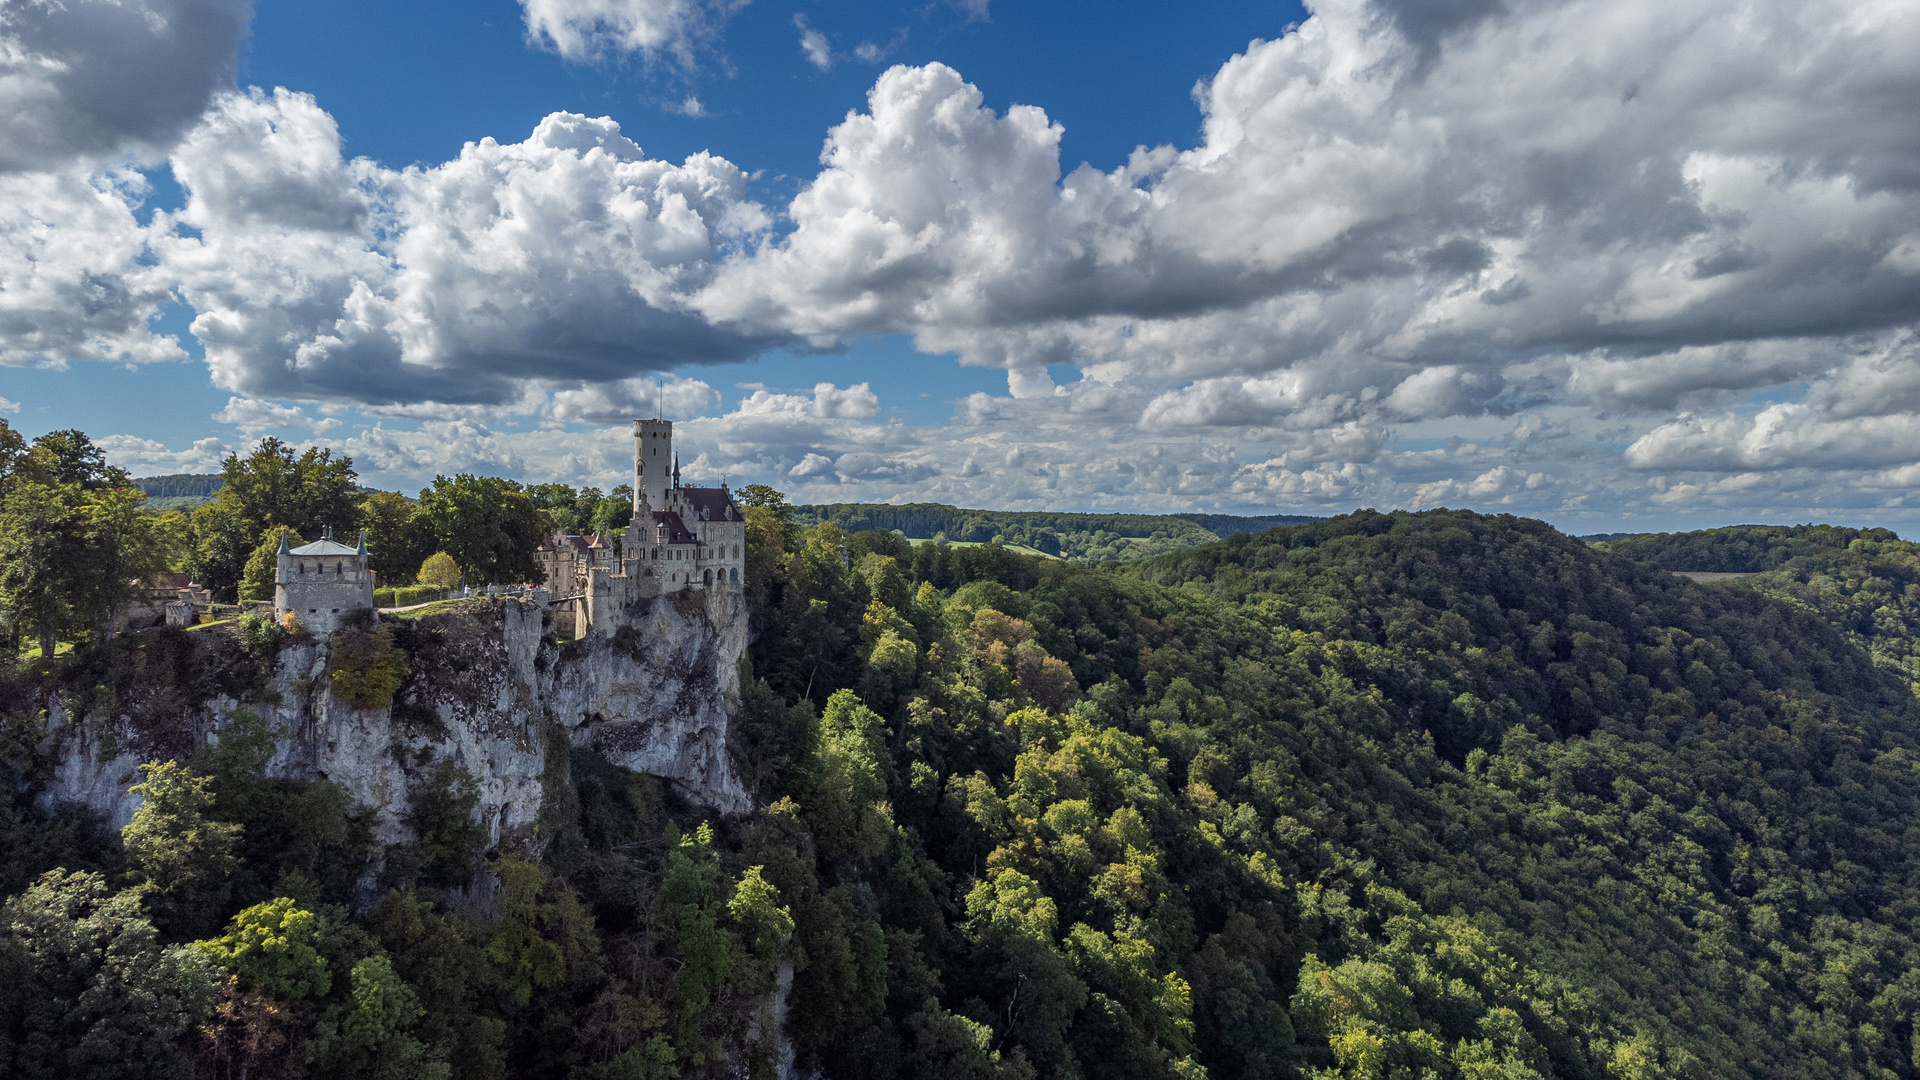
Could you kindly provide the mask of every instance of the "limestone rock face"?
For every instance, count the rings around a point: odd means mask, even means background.
[[[738,662],[747,645],[748,621],[743,598],[734,590],[699,590],[638,602],[615,633],[561,645],[551,633],[551,619],[532,600],[474,600],[412,620],[386,619],[382,624],[407,656],[408,675],[390,706],[357,709],[335,696],[329,668],[348,631],[287,644],[252,687],[217,692],[183,707],[178,693],[126,692],[108,708],[55,693],[47,703],[49,750],[57,765],[43,795],[50,801],[77,801],[105,813],[116,828],[129,821],[141,800],[126,790],[146,760],[185,756],[212,738],[234,709],[252,709],[280,734],[270,775],[335,781],[358,803],[376,811],[378,839],[387,844],[412,839],[405,822],[408,782],[432,762],[453,760],[476,780],[479,790],[478,816],[496,843],[528,837],[542,807],[550,746],[593,749],[611,762],[668,779],[691,801],[728,814],[752,809],[726,749],[728,716],[738,703]],[[241,650],[238,640],[212,629],[193,633],[199,650]]]

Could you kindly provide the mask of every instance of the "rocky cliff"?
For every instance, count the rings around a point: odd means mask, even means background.
[[[258,713],[279,736],[269,775],[333,781],[376,814],[376,837],[385,844],[410,840],[405,820],[408,780],[429,762],[454,761],[478,782],[480,818],[496,843],[529,837],[541,809],[549,745],[593,749],[613,763],[669,779],[691,801],[729,814],[751,809],[726,748],[729,711],[738,706],[738,661],[747,646],[747,614],[736,590],[691,591],[639,602],[615,634],[560,644],[548,616],[531,601],[474,599],[413,618],[386,617],[331,637],[249,641],[222,628],[152,632],[126,645],[98,672],[82,672],[40,702],[49,715],[44,758],[54,764],[42,798],[81,802],[105,813],[116,828],[129,821],[140,800],[127,790],[143,761],[191,755],[240,708]],[[387,705],[356,709],[337,676],[352,646],[404,652],[406,674]]]

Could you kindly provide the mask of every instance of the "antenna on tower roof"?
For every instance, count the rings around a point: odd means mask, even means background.
[[[664,390],[663,381],[656,377],[656,419],[664,419]]]

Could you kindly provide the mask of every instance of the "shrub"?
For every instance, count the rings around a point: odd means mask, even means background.
[[[443,551],[434,554],[424,561],[417,577],[421,584],[446,589],[450,589],[458,586],[462,576],[461,569],[450,555]]]
[[[447,590],[437,586],[425,585],[377,589],[375,593],[375,607],[402,607],[442,598],[446,594]]]
[[[333,635],[329,668],[334,697],[356,709],[381,709],[390,705],[407,674],[406,654],[394,645],[392,632],[387,627],[376,625],[369,628],[342,628]]]

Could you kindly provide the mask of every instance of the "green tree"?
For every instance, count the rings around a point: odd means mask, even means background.
[[[505,988],[521,1004],[529,1003],[535,990],[557,984],[566,976],[566,956],[561,946],[542,934],[544,910],[538,898],[548,879],[535,864],[515,856],[505,856],[494,865],[500,877],[502,918],[488,941],[486,951]]]
[[[358,710],[386,709],[404,682],[408,668],[406,653],[394,644],[394,632],[386,625],[376,623],[371,626],[348,626],[335,631],[330,640],[328,670],[332,694],[336,700]]]
[[[575,504],[579,493],[569,485],[561,483],[545,483],[528,486],[526,490],[536,507],[546,515],[548,527],[560,529],[570,534],[577,534],[580,530],[581,519],[576,515]]]
[[[71,485],[94,491],[129,486],[128,474],[122,469],[107,464],[104,452],[83,433],[73,428],[46,433],[34,439],[25,456],[21,468],[33,482],[51,485]]]
[[[431,528],[439,549],[451,555],[473,585],[506,584],[536,580],[540,572],[533,555],[543,536],[539,510],[517,482],[462,473],[454,477],[438,476],[430,487],[420,493],[419,512]]]
[[[176,761],[152,762],[144,766],[145,780],[129,789],[144,800],[121,832],[131,870],[163,927],[189,933],[218,923],[229,876],[235,865],[234,849],[242,831],[241,826],[214,820],[209,816],[213,803],[210,777],[202,776]]]
[[[613,489],[594,509],[587,523],[590,532],[597,535],[611,535],[630,526],[632,518],[633,489],[630,485],[620,485]]]
[[[70,482],[49,484],[28,481],[11,484],[0,507],[0,606],[9,624],[38,637],[46,656],[59,636],[103,635],[114,617],[136,593],[136,582],[163,569],[165,553],[152,516],[140,508],[145,495],[128,487],[89,488]]]
[[[769,520],[778,528],[782,550],[791,550],[799,546],[801,527],[796,517],[795,509],[787,500],[785,494],[764,484],[753,484],[738,489],[733,493],[745,508],[763,508]]]
[[[370,1046],[385,1042],[408,1029],[421,1013],[416,996],[395,973],[390,960],[384,956],[373,956],[360,961],[349,971],[353,1008],[346,1024],[346,1034],[356,1042]]]
[[[453,589],[461,583],[462,571],[451,555],[444,551],[440,551],[433,554],[422,563],[417,574],[418,581],[422,584],[441,589]]]
[[[287,999],[321,997],[328,993],[333,981],[330,965],[320,949],[320,933],[315,913],[302,909],[290,898],[283,897],[247,908],[234,916],[224,936],[193,943],[203,954],[239,978],[242,987]]]
[[[479,785],[472,775],[452,759],[441,759],[421,770],[409,781],[406,821],[416,838],[409,855],[422,883],[439,887],[458,887],[466,884],[472,877],[488,838],[487,830],[473,815],[479,799]]]
[[[240,601],[272,601],[275,595],[278,569],[277,554],[283,537],[290,546],[299,546],[305,543],[298,533],[283,526],[276,526],[268,529],[247,560],[238,593]]]
[[[742,875],[727,903],[728,914],[745,931],[747,944],[751,954],[765,962],[773,961],[795,928],[789,907],[780,904],[779,889],[763,877],[764,867],[756,865],[748,868]]]
[[[708,1060],[717,1048],[702,1030],[715,990],[731,976],[734,960],[732,939],[719,925],[724,906],[720,899],[720,866],[712,850],[712,829],[704,823],[687,835],[669,831],[670,846],[661,894],[673,948],[684,964],[674,985],[680,1032],[676,1041],[685,1060],[696,1064]]]
[[[8,623],[19,635],[37,637],[43,657],[51,657],[59,636],[74,629],[81,621],[76,600],[84,592],[85,556],[88,546],[84,521],[80,509],[81,491],[74,486],[53,487],[29,481],[11,485],[0,508],[0,603]]]
[[[180,1038],[211,1009],[217,992],[216,970],[199,951],[187,946],[163,947],[134,890],[111,894],[101,874],[52,871],[7,903],[1,917],[0,952],[12,953],[13,1008],[0,1019],[0,1030],[12,1044],[10,1060],[2,1059],[9,1075],[93,1080],[186,1077],[194,1075]]]
[[[373,491],[359,503],[361,526],[366,529],[370,565],[383,587],[404,585],[412,582],[421,563],[434,552],[434,542],[430,526],[418,513],[413,501],[396,492]]]
[[[2,418],[0,418],[0,494],[4,494],[5,487],[14,477],[25,460],[28,452],[28,445],[25,439]]]
[[[303,536],[317,536],[330,526],[338,539],[353,537],[360,517],[357,481],[350,458],[333,456],[331,449],[311,448],[296,455],[294,448],[269,435],[248,456],[230,455],[222,464],[224,484],[213,501],[195,511],[196,571],[200,580],[223,599],[234,599],[248,559],[267,528],[282,525]]]

